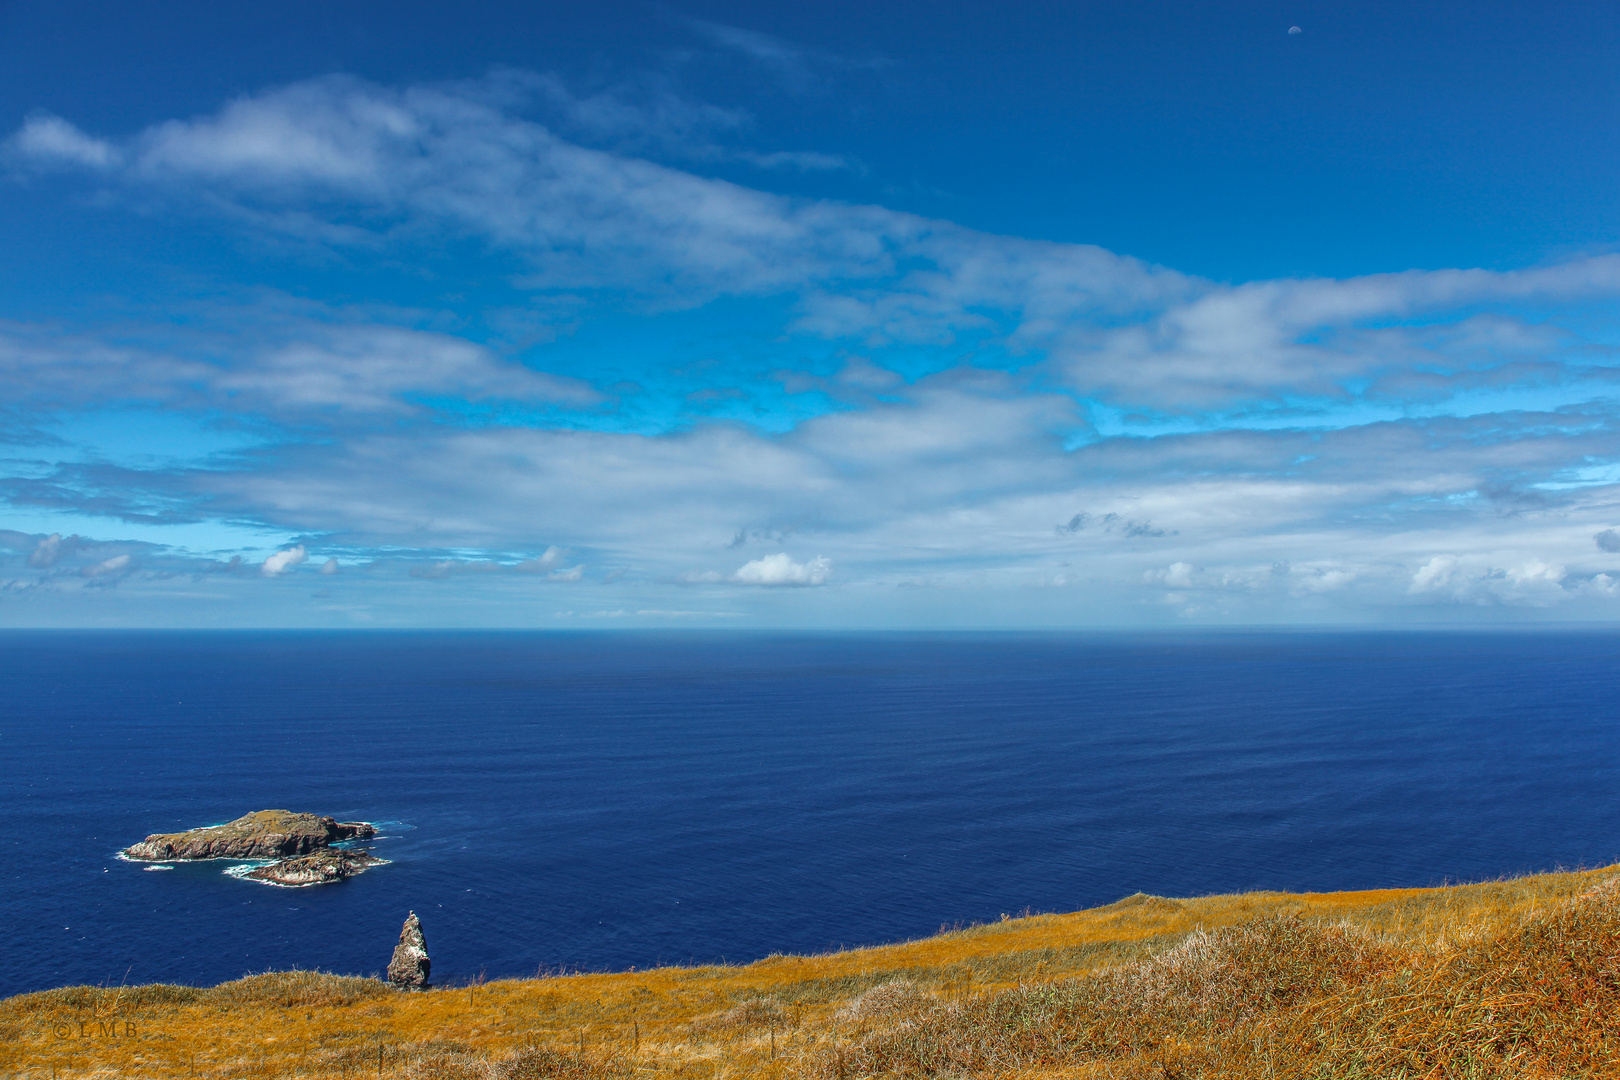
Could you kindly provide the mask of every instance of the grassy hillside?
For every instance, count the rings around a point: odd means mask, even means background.
[[[740,967],[675,968],[512,981],[399,994],[371,980],[302,972],[261,975],[206,989],[160,985],[119,989],[73,987],[0,1001],[0,1076],[400,1077],[425,1078],[959,1076],[1142,1078],[1249,1077],[1620,1077],[1620,867],[1449,888],[1322,894],[1257,893],[1181,900],[1136,896],[1081,913],[1015,918],[909,943],[814,957],[781,956]]]

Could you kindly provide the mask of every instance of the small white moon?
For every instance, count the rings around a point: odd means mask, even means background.
[[[1290,35],[1297,35],[1303,33],[1301,27],[1297,26],[1292,26],[1286,31]]]

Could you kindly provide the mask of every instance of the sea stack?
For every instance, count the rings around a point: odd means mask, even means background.
[[[399,940],[387,969],[388,981],[400,989],[421,989],[427,987],[430,970],[430,962],[419,918],[411,911],[403,925]]]

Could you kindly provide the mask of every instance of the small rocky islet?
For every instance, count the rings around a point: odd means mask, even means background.
[[[304,886],[340,881],[362,872],[371,866],[387,862],[363,850],[324,849],[311,854],[280,860],[272,864],[250,870],[242,876],[256,880],[287,886]]]
[[[121,852],[126,859],[149,862],[216,860],[276,860],[246,872],[243,876],[270,884],[298,887],[340,881],[386,861],[365,850],[332,847],[338,842],[369,839],[376,835],[375,827],[366,822],[340,822],[329,816],[278,810],[263,810],[250,813],[230,822],[176,833],[151,835]]]

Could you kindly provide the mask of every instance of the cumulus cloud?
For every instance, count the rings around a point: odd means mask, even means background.
[[[171,577],[188,573],[206,573],[219,566],[214,560],[198,557],[157,544],[128,539],[97,539],[75,534],[32,534],[0,529],[0,572],[9,566],[32,575],[31,587],[49,584],[52,588],[67,587],[75,578],[90,586],[110,586],[137,570],[142,570],[152,577]]]
[[[549,573],[554,570],[566,553],[563,549],[555,545],[550,545],[540,556],[519,562],[515,568],[518,572],[529,573]]]
[[[1611,553],[1620,553],[1620,531],[1610,528],[1601,531],[1594,535],[1593,539],[1596,545],[1600,550]]]
[[[132,568],[132,557],[126,553],[108,558],[93,565],[81,569],[80,573],[82,577],[91,579],[104,578],[125,573]]]
[[[1519,585],[1545,583],[1556,584],[1562,582],[1566,575],[1566,568],[1560,564],[1548,563],[1538,559],[1532,559],[1507,571],[1508,578]]]
[[[773,587],[780,586],[807,587],[825,585],[832,573],[831,559],[819,556],[802,563],[796,561],[786,553],[777,553],[747,562],[729,576],[716,571],[699,572],[682,575],[682,580],[691,584],[706,584],[727,582],[740,585]]]
[[[1313,568],[1305,572],[1291,575],[1291,584],[1296,591],[1307,593],[1329,593],[1346,587],[1356,580],[1357,575],[1354,571],[1345,569]]]
[[[329,576],[337,574],[340,569],[340,563],[334,556],[326,560],[322,565],[319,572],[323,575]]]
[[[1606,599],[1620,597],[1620,578],[1604,573],[1597,573],[1579,583],[1577,587],[1580,592]]]
[[[1433,598],[1471,605],[1505,604],[1544,606],[1566,600],[1572,591],[1565,586],[1570,573],[1565,566],[1533,557],[1509,566],[1494,565],[1477,556],[1467,560],[1448,554],[1435,556],[1423,564],[1412,576],[1409,591],[1414,594],[1427,594]]]
[[[275,552],[266,558],[261,565],[261,574],[267,577],[275,577],[283,574],[307,560],[307,552],[303,545],[298,545],[291,548]]]
[[[1454,555],[1437,555],[1422,565],[1411,577],[1410,591],[1414,593],[1437,592],[1450,588],[1457,575],[1458,561]]]
[[[787,553],[778,553],[747,562],[732,575],[732,580],[739,584],[769,586],[817,586],[825,584],[831,575],[832,567],[830,560],[819,556],[803,563],[795,562]]]
[[[1190,563],[1178,561],[1165,568],[1150,570],[1144,576],[1144,580],[1173,589],[1184,589],[1192,587],[1194,582],[1195,567]]]
[[[40,539],[28,559],[28,566],[38,568],[48,568],[54,565],[62,552],[63,539],[60,533],[53,533]]]

